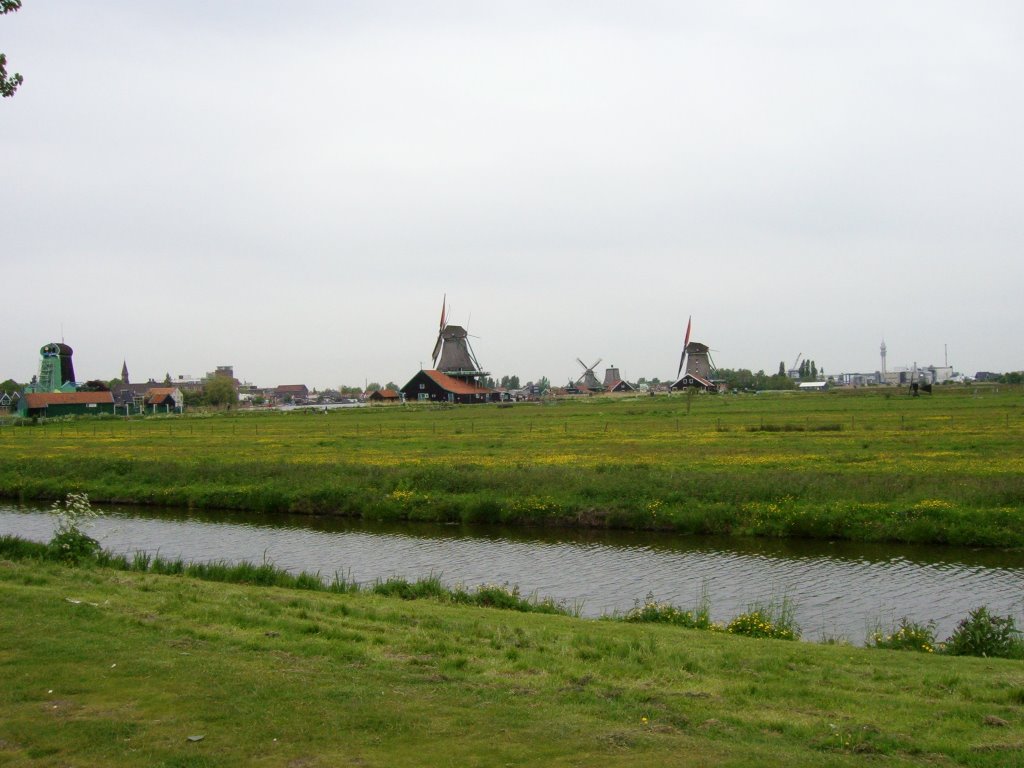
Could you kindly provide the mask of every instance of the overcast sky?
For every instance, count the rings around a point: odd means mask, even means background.
[[[78,379],[115,377],[126,359],[133,380],[202,373],[232,363],[239,378],[265,386],[294,382],[319,387],[392,380],[403,385],[430,358],[445,293],[452,321],[469,326],[478,359],[491,372],[562,383],[582,373],[574,359],[616,364],[627,379],[675,376],[688,316],[720,367],[774,370],[802,353],[830,373],[877,370],[883,337],[890,366],[948,363],[963,372],[1024,368],[1024,4],[1017,2],[491,2],[26,0],[20,12],[0,17],[0,49],[25,80],[16,97],[0,101],[0,275],[0,377],[26,380],[38,370],[38,347],[61,337],[74,348]]]

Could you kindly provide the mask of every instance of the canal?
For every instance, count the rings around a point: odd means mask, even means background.
[[[998,614],[1014,614],[1020,625],[1024,606],[1024,554],[1012,551],[807,541],[694,537],[660,533],[499,528],[417,524],[383,524],[331,517],[276,516],[113,507],[88,530],[109,551],[130,554],[140,551],[193,561],[269,561],[287,570],[318,572],[327,580],[337,574],[364,584],[395,576],[412,579],[436,574],[448,585],[517,584],[522,592],[561,600],[590,617],[627,611],[649,594],[690,609],[704,590],[709,595],[713,619],[725,622],[754,603],[788,598],[796,607],[796,617],[806,640],[842,639],[859,645],[878,624],[886,630],[903,616],[922,622],[935,621],[938,639],[945,639],[968,610],[984,604]],[[50,539],[55,520],[44,507],[0,505],[0,533],[41,541]]]

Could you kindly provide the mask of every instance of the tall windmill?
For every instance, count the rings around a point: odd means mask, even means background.
[[[600,381],[593,370],[601,363],[601,358],[588,367],[580,358],[576,358],[578,363],[584,369],[584,373],[576,381],[577,385],[582,384],[592,390],[601,390],[604,388]]]
[[[434,369],[453,377],[473,383],[479,378],[490,374],[482,370],[469,341],[469,335],[464,327],[447,323],[447,306],[445,298],[442,309],[438,335],[432,355]]]

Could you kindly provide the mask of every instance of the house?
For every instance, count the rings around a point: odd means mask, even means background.
[[[19,402],[18,410],[20,415],[31,417],[55,417],[69,415],[94,415],[102,413],[114,414],[114,399],[111,391],[104,392],[73,392],[27,393]]]
[[[400,390],[406,401],[437,402],[444,402],[464,404],[499,401],[499,394],[491,389],[472,382],[450,376],[437,370],[421,370]]]
[[[801,382],[798,386],[799,391],[824,391],[828,389],[828,385],[827,381],[814,381],[810,382]]]
[[[385,388],[386,389],[376,390],[369,395],[367,399],[374,402],[398,402],[401,398],[400,393],[393,389]]]
[[[147,410],[151,413],[163,413],[182,412],[184,408],[184,398],[181,390],[176,387],[151,387],[145,394],[144,403]]]
[[[635,387],[627,382],[620,379],[608,382],[605,385],[606,391],[610,393],[618,393],[631,392],[635,391]]]
[[[707,378],[697,373],[691,372],[686,374],[671,386],[672,389],[681,390],[691,387],[705,390],[711,392],[717,391],[717,385]]]
[[[273,397],[279,402],[290,402],[294,403],[301,402],[305,402],[309,397],[309,391],[306,385],[302,384],[294,385],[278,385],[273,391]]]

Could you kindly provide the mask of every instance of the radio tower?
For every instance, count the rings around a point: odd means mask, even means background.
[[[886,373],[886,346],[883,338],[880,348],[881,362],[881,373],[884,377]]]

